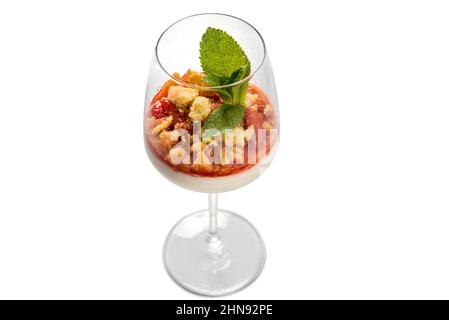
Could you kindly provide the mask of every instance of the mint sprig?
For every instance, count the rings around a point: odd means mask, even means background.
[[[223,132],[227,129],[232,129],[241,123],[244,116],[244,108],[239,105],[223,104],[218,108],[211,113],[208,118],[205,122],[204,127],[205,133],[202,138],[207,140],[211,136],[218,132]]]
[[[200,44],[200,60],[203,71],[205,73],[204,82],[211,86],[224,86],[239,82],[249,76],[251,72],[251,65],[249,60],[245,53],[238,43],[228,34],[222,30],[209,27],[203,35]],[[243,105],[248,87],[248,80],[238,85],[235,85],[225,88],[214,89],[220,96],[225,104],[214,110],[205,122],[205,129],[216,129],[220,131],[233,128],[241,122],[244,116],[244,109]]]
[[[203,35],[200,44],[200,58],[202,67],[205,74],[211,74],[216,76],[229,78],[238,69],[250,64],[248,59],[245,53],[237,42],[232,37],[222,30],[209,27]]]

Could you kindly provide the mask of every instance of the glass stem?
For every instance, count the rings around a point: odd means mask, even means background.
[[[209,221],[209,237],[212,238],[216,238],[217,236],[218,231],[217,220],[217,198],[218,198],[216,193],[209,193],[208,196],[208,201]]]
[[[220,237],[218,233],[218,226],[217,197],[217,193],[209,193],[208,196],[209,225],[209,230],[207,238],[208,248],[208,252],[210,260],[216,268],[216,264],[223,260],[226,256],[226,251],[224,247]]]

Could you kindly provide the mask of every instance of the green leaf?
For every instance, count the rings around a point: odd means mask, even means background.
[[[212,74],[206,74],[203,79],[203,83],[204,82],[211,86],[221,86],[222,84],[223,79],[219,77]]]
[[[225,104],[232,104],[233,100],[233,94],[231,89],[215,89],[215,90],[220,96]]]
[[[237,86],[232,87],[232,103],[234,104],[238,104],[243,105],[244,101],[247,91],[249,83],[247,81]],[[241,69],[240,68],[239,77],[236,81],[239,81],[245,78],[250,75],[250,70],[249,66]]]
[[[248,87],[248,82],[245,82],[237,87],[233,88],[232,97],[233,104],[243,105],[246,95]]]
[[[200,60],[202,68],[206,75],[213,75],[219,77],[231,78],[234,72],[239,69],[250,65],[250,61],[240,46],[232,37],[222,30],[209,27],[203,35],[200,45]]]
[[[222,132],[227,129],[231,129],[235,128],[239,124],[240,124],[244,116],[244,109],[241,105],[223,104],[218,108],[213,111],[206,120],[204,124],[204,129],[215,129]]]
[[[229,85],[236,83],[248,77],[251,72],[251,65],[249,60],[245,53],[240,46],[232,37],[222,30],[209,27],[203,35],[200,45],[200,60],[203,71],[205,73],[204,82],[215,87]],[[231,129],[241,122],[244,115],[243,103],[248,89],[248,80],[243,83],[215,90],[226,104],[212,112],[206,122],[205,128],[215,128],[221,131],[227,129]]]
[[[244,78],[245,68],[246,67],[242,67],[233,72],[228,81],[228,84],[234,83],[239,81],[243,79]]]
[[[247,70],[246,66],[241,68],[240,68],[233,72],[230,77],[222,76],[218,76],[211,74],[207,74],[203,79],[203,81],[211,86],[222,86],[230,84],[237,82],[241,80],[247,76],[246,71]]]

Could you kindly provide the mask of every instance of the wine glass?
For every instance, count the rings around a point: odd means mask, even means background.
[[[172,182],[186,189],[208,194],[208,209],[196,212],[185,217],[175,225],[168,235],[164,246],[163,257],[166,270],[173,280],[182,287],[194,293],[209,296],[220,296],[236,292],[253,282],[263,269],[266,254],[263,241],[256,229],[245,218],[232,212],[217,208],[217,193],[230,191],[246,185],[260,176],[270,163],[278,146],[279,115],[275,83],[264,41],[258,31],[250,24],[238,18],[223,14],[196,14],[177,21],[164,31],[158,40],[149,73],[144,110],[144,137],[147,154],[158,171]],[[242,61],[241,66],[235,70],[230,69]]]

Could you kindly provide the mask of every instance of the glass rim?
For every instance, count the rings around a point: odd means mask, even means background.
[[[252,25],[246,21],[240,18],[236,17],[232,15],[221,13],[199,13],[197,14],[193,14],[178,20],[168,26],[162,33],[158,39],[156,44],[155,51],[155,55],[157,63],[164,72],[171,80],[179,84],[190,87],[197,88],[201,90],[221,89],[233,87],[244,83],[249,81],[258,71],[264,63],[266,58],[266,47],[265,42],[262,36],[258,30]],[[160,61],[158,53],[158,49],[160,42],[163,37],[172,27],[181,22],[187,19],[199,16],[204,16],[206,15],[217,15],[221,16],[228,17],[238,20],[244,23],[254,30],[260,39],[262,44],[263,54],[262,59],[256,68],[248,76],[241,80],[229,84],[218,86],[203,86],[195,84],[188,83],[182,80],[175,77],[166,70]]]

